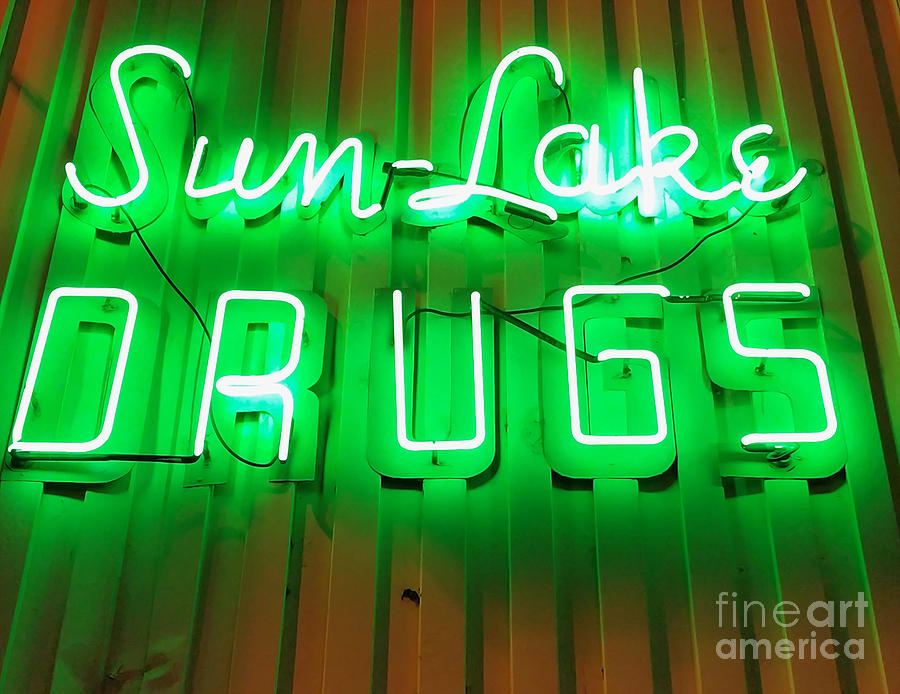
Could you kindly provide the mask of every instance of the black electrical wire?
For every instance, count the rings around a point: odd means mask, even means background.
[[[508,312],[498,308],[489,303],[483,303],[484,308],[490,313],[560,350],[566,351],[566,347],[565,343],[552,336],[517,318]],[[592,355],[581,349],[575,347],[574,353],[580,358],[590,362],[598,362],[596,356]]]
[[[192,120],[192,144],[195,148],[198,140],[198,131],[196,110],[195,103],[193,96],[187,81],[183,74],[179,73],[182,79],[185,91],[189,100]]]
[[[621,285],[634,280],[663,273],[675,267],[686,260],[702,246],[708,240],[724,232],[729,230],[745,219],[756,203],[754,202],[740,215],[731,222],[720,228],[710,232],[697,241],[690,249],[677,259],[659,268],[630,276],[620,280],[614,284]]]
[[[500,308],[482,300],[482,312],[491,314],[504,321],[561,350],[566,351],[565,343],[545,332],[515,317],[514,313]],[[472,312],[457,312],[445,311],[428,307],[424,307],[413,311],[405,317],[404,324],[412,318],[421,314],[431,314],[449,318],[461,318],[470,316]],[[595,356],[576,348],[575,352],[578,357],[591,362],[598,361]]]
[[[140,232],[158,219],[168,203],[168,198],[165,204],[157,215],[143,225],[138,225],[124,206],[117,207],[125,216],[142,246],[154,265],[170,286],[191,311],[201,327],[207,340],[211,343],[211,335],[208,328],[197,309],[165,270],[153,252]],[[268,467],[275,463],[276,457],[267,463],[257,463],[242,456],[233,450],[222,435],[215,420],[214,412],[210,410],[210,421],[217,437],[221,444],[232,457],[245,464],[255,467]],[[196,108],[194,99],[186,78],[181,75],[185,91],[189,101],[192,121],[192,141],[195,148],[198,138]],[[112,142],[96,109],[93,97],[99,79],[93,82],[88,93],[88,105],[108,142]],[[99,186],[91,185],[91,187],[108,196],[111,194]],[[168,197],[168,183],[166,178],[165,190]],[[159,153],[151,142],[158,160]],[[192,456],[191,460],[198,460],[197,456]],[[162,175],[166,176],[163,168]],[[151,459],[157,460],[158,456]]]
[[[14,459],[23,460],[72,460],[98,462],[109,461],[177,463],[186,464],[196,462],[201,457],[197,455],[167,455],[118,453],[104,454],[76,453],[60,453],[46,454],[41,452],[23,451],[10,451],[11,455]],[[159,270],[180,295],[185,298],[162,268],[144,241],[138,229],[130,215],[124,207],[120,207],[137,235]],[[109,192],[97,185],[88,184],[88,187],[109,196]]]
[[[674,268],[686,260],[698,250],[708,240],[732,228],[745,219],[756,203],[754,202],[734,220],[724,226],[710,232],[697,241],[691,248],[676,260],[655,269],[629,276],[615,282],[614,285],[623,285],[634,280],[663,273]],[[542,306],[524,309],[512,310],[508,312],[512,315],[518,315],[562,310],[562,306]],[[594,295],[575,303],[573,307],[580,307],[590,303],[602,297],[602,295]]]
[[[199,456],[160,455],[150,454],[110,454],[58,453],[48,454],[32,451],[14,451],[10,451],[11,457],[17,460],[34,460],[43,461],[74,460],[80,462],[153,462],[183,464],[189,464],[197,461]]]
[[[125,216],[146,253],[158,271],[173,290],[190,310],[200,326],[207,341],[211,344],[211,335],[208,327],[195,306],[181,290],[169,274],[164,268],[146,241],[141,233],[141,228],[135,222],[132,216],[124,206],[118,206]],[[147,456],[132,454],[111,455],[94,458],[88,458],[81,456],[77,459],[118,460],[136,460],[156,462],[195,462],[200,456]],[[272,460],[267,463],[259,463],[248,459],[237,452],[230,446],[221,433],[216,422],[214,410],[210,409],[210,422],[218,440],[229,455],[240,462],[253,467],[268,467],[274,464],[277,456],[273,456]],[[92,188],[105,195],[110,196],[109,192],[97,185],[89,184],[88,187]]]
[[[211,336],[208,328],[196,308],[183,293],[164,269],[150,248],[140,231],[135,226],[134,233],[159,272],[164,278],[175,292],[182,300],[192,312],[202,329],[208,341],[211,341]],[[130,215],[125,214],[130,219]]]
[[[120,207],[131,225],[139,241],[159,272],[192,313],[202,329],[204,335],[211,346],[211,334],[205,322],[194,305],[180,289],[163,267],[149,246],[126,209]],[[268,467],[275,463],[276,456],[269,463],[260,463],[252,461],[242,456],[233,449],[227,442],[217,426],[213,409],[210,408],[210,422],[220,443],[231,456],[240,462],[253,467]]]
[[[565,351],[565,344],[552,336],[516,318],[515,316],[563,310],[561,305],[540,306],[522,309],[505,310],[482,301],[482,306],[486,311],[535,336],[553,346]],[[735,219],[727,224],[706,234],[679,258],[658,268],[626,277],[617,281],[614,285],[622,285],[635,280],[669,271],[688,259],[708,240],[732,228],[745,219],[756,203],[753,203]],[[450,312],[422,306],[406,315],[405,323],[420,314],[432,314],[450,318],[469,317],[470,312]],[[581,307],[600,298],[604,295],[592,295],[574,304],[574,307]],[[577,357],[596,363],[596,357],[576,348]]]

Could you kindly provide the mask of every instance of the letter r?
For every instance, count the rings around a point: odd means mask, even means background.
[[[303,305],[298,298],[285,292],[232,290],[224,293],[218,299],[199,417],[194,449],[195,456],[202,454],[210,414],[213,386],[220,393],[229,397],[255,397],[274,396],[281,400],[282,407],[282,418],[278,457],[282,461],[287,459],[295,401],[291,392],[283,382],[295,371],[299,362],[305,313]],[[281,302],[290,305],[295,311],[295,322],[289,357],[286,364],[277,370],[264,375],[225,375],[215,381],[216,370],[222,340],[223,326],[228,301],[247,300]]]

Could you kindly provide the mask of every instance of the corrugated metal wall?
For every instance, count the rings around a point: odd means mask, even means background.
[[[676,407],[677,465],[658,478],[573,481],[554,475],[542,452],[538,380],[507,378],[510,372],[538,373],[539,343],[507,328],[498,330],[498,464],[474,480],[390,481],[371,470],[359,424],[367,419],[365,392],[375,290],[399,285],[418,288],[421,304],[444,306],[457,287],[487,287],[501,306],[539,306],[550,292],[583,281],[614,280],[625,255],[650,267],[687,247],[698,235],[689,223],[672,223],[646,243],[607,226],[577,228],[565,239],[540,245],[464,223],[423,231],[395,223],[361,236],[282,213],[256,225],[225,214],[201,225],[187,216],[179,197],[145,233],[166,268],[204,311],[211,295],[233,287],[311,291],[323,296],[334,324],[319,443],[324,455],[310,481],[284,482],[218,454],[210,464],[97,466],[4,467],[0,489],[0,693],[29,692],[485,692],[900,692],[900,547],[895,509],[900,418],[900,353],[892,287],[900,286],[896,222],[900,215],[900,12],[894,0],[493,0],[457,2],[438,0],[115,0],[7,0],[0,39],[0,79],[6,85],[0,118],[0,277],[6,277],[0,310],[0,423],[11,426],[40,307],[49,290],[62,284],[127,287],[161,306],[157,395],[146,437],[163,450],[190,445],[194,372],[178,367],[200,359],[201,333],[135,241],[97,233],[60,207],[64,162],[110,151],[87,103],[91,82],[103,81],[113,56],[133,44],[160,43],[180,50],[194,67],[192,86],[200,131],[231,143],[252,134],[276,150],[293,132],[317,131],[330,143],[365,130],[378,141],[377,162],[422,155],[459,171],[459,131],[469,97],[507,51],[528,43],[551,47],[564,63],[575,122],[605,122],[622,138],[631,69],[638,64],[659,83],[660,98],[714,150],[723,150],[734,132],[761,120],[772,123],[797,160],[816,160],[825,167],[799,211],[783,219],[758,219],[673,273],[672,283],[690,290],[742,280],[742,268],[765,269],[765,279],[806,278],[823,293],[825,338],[833,361],[847,461],[845,471],[826,480],[724,480],[706,430],[716,408],[701,366],[699,334],[684,334],[678,344],[692,357],[672,368],[673,381],[693,382],[690,403]],[[722,590],[767,603],[854,599],[861,590],[872,604],[864,625],[834,635],[866,641],[865,659],[728,661],[716,656],[715,643],[737,631],[719,628],[714,601]],[[147,127],[169,163],[172,199],[189,161],[190,124],[183,110]],[[782,631],[768,623],[755,634],[779,639]]]

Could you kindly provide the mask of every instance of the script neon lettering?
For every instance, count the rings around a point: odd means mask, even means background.
[[[740,191],[750,201],[762,202],[775,200],[790,193],[801,183],[808,170],[802,166],[787,183],[772,190],[763,192],[752,186],[764,183],[769,161],[767,157],[761,155],[748,164],[741,151],[741,146],[751,138],[761,135],[772,135],[772,126],[761,124],[745,129],[734,138],[731,150],[733,160],[742,176],[741,180],[729,182],[718,189],[709,191],[701,189],[688,179],[682,169],[699,148],[699,139],[695,131],[683,125],[671,125],[651,133],[643,74],[639,67],[633,70],[633,84],[640,162],[620,178],[603,183],[600,179],[600,160],[599,125],[593,124],[589,130],[579,124],[564,124],[551,129],[540,141],[536,149],[534,160],[535,175],[545,191],[557,197],[577,197],[587,195],[597,199],[614,195],[636,182],[640,184],[637,196],[639,212],[645,216],[654,216],[658,211],[660,202],[657,182],[669,179],[691,198],[704,201],[718,201]],[[581,182],[572,186],[563,186],[550,181],[544,166],[546,152],[551,143],[566,135],[577,135],[587,144],[586,161]],[[678,155],[664,160],[655,161],[660,144],[669,138],[680,136],[688,142]]]
[[[238,300],[248,300],[282,302],[290,305],[295,310],[295,324],[289,357],[285,366],[269,374],[257,375],[226,375],[215,381],[215,389],[224,395],[231,397],[255,398],[275,395],[282,403],[282,418],[278,452],[278,458],[283,461],[287,459],[294,408],[293,394],[283,383],[295,370],[299,362],[305,313],[303,305],[298,298],[285,292],[232,290],[224,293],[218,299],[214,326],[201,403],[200,414],[194,447],[195,455],[202,454],[209,419],[215,374],[221,342],[226,308],[229,301]]]
[[[304,133],[295,138],[279,165],[264,183],[252,188],[245,188],[244,179],[254,148],[254,141],[247,137],[242,142],[235,160],[232,178],[208,187],[197,188],[195,184],[204,150],[208,144],[208,138],[201,136],[197,141],[184,187],[185,193],[191,198],[202,198],[233,191],[241,198],[249,200],[258,199],[273,189],[286,174],[302,148],[306,146],[306,155],[303,172],[303,190],[300,200],[302,206],[307,207],[328,194],[336,184],[338,177],[345,174],[336,170],[337,163],[348,151],[352,152],[351,177],[351,212],[358,219],[367,219],[381,210],[380,203],[373,203],[364,208],[360,205],[362,174],[363,142],[358,138],[348,138],[342,141],[317,170],[315,164],[317,137],[310,133]]]
[[[666,287],[659,285],[578,285],[568,289],[564,294],[563,303],[567,369],[572,436],[580,443],[587,445],[625,445],[656,444],[666,439],[668,433],[659,357],[653,351],[638,349],[604,349],[597,354],[597,362],[617,358],[646,360],[650,365],[652,385],[654,397],[657,431],[651,434],[625,435],[603,435],[585,434],[581,427],[577,380],[574,323],[574,297],[581,295],[655,294],[665,298],[671,294]]]
[[[760,124],[746,129],[735,137],[732,147],[732,157],[736,166],[743,174],[740,186],[743,195],[749,200],[761,202],[773,201],[791,192],[800,184],[807,172],[806,167],[800,167],[788,182],[769,191],[760,191],[752,187],[753,182],[764,177],[769,163],[768,157],[764,156],[759,157],[749,164],[743,157],[740,147],[747,139],[759,135],[771,135],[773,131],[772,126],[765,124]]]
[[[729,341],[733,350],[739,355],[752,358],[775,358],[802,359],[810,362],[815,366],[825,412],[826,426],[819,432],[753,433],[742,436],[741,441],[742,445],[817,442],[831,438],[837,430],[837,419],[825,363],[819,355],[807,349],[767,348],[748,347],[742,344],[738,335],[734,307],[734,296],[744,292],[765,293],[797,293],[806,298],[810,295],[809,287],[801,283],[738,283],[730,286],[723,292],[723,302]]]
[[[60,287],[50,293],[22,394],[12,431],[12,441],[8,451],[83,453],[95,450],[104,444],[110,437],[115,419],[138,310],[138,303],[134,295],[125,290],[113,288],[82,288]],[[127,303],[128,311],[112,382],[100,433],[94,438],[85,442],[42,442],[22,440],[24,426],[32,400],[53,319],[59,300],[64,297],[92,297],[121,299]]]
[[[471,292],[473,372],[475,413],[475,437],[463,440],[416,441],[409,438],[407,431],[406,414],[406,392],[405,379],[402,292],[396,289],[392,294],[393,304],[393,321],[396,398],[396,424],[397,438],[401,447],[410,451],[432,451],[471,450],[479,447],[485,442],[486,432],[481,325],[481,301],[479,292]]]
[[[558,218],[556,210],[550,206],[504,190],[477,183],[500,82],[507,70],[515,61],[528,56],[538,56],[549,62],[553,70],[553,78],[556,85],[562,89],[564,78],[562,66],[557,56],[549,50],[538,47],[531,46],[518,49],[504,57],[492,75],[466,182],[462,184],[453,184],[429,188],[412,194],[407,201],[410,208],[421,211],[455,207],[462,204],[474,195],[480,195],[504,200],[538,212],[553,220]]]
[[[563,124],[552,129],[543,136],[537,145],[534,158],[534,170],[537,178],[544,190],[558,197],[577,197],[588,193],[596,184],[595,178],[598,167],[598,158],[599,154],[597,140],[599,130],[596,125],[592,126],[590,133],[584,126],[577,124]],[[544,165],[547,149],[555,142],[565,136],[573,134],[581,138],[584,142],[588,142],[587,159],[587,165],[583,168],[587,173],[579,184],[570,186],[560,185],[551,181],[546,172]]]
[[[145,190],[149,181],[149,172],[135,129],[133,120],[119,75],[122,64],[133,57],[146,54],[155,54],[169,59],[180,68],[185,79],[191,76],[191,68],[188,62],[177,52],[164,46],[148,44],[134,47],[119,53],[110,65],[110,79],[117,103],[138,170],[138,180],[130,191],[114,197],[101,196],[91,192],[79,181],[75,164],[71,161],[65,165],[66,176],[76,194],[87,202],[100,207],[113,207],[127,204],[138,198]]]
[[[753,202],[771,202],[790,194],[804,179],[808,170],[801,166],[785,183],[764,191],[770,162],[767,156],[758,156],[748,162],[741,148],[754,137],[772,135],[772,126],[765,124],[751,126],[734,136],[730,153],[741,178],[713,190],[704,190],[688,178],[683,169],[700,147],[697,133],[685,125],[671,125],[651,132],[643,70],[635,68],[632,75],[638,162],[618,179],[614,174],[612,158],[602,161],[598,125],[564,124],[553,128],[541,138],[534,154],[534,173],[543,190],[553,199],[581,198],[584,205],[611,197],[633,187],[640,215],[653,216],[661,212],[661,188],[677,186],[687,197],[702,201],[721,201],[736,193]],[[306,148],[299,202],[305,208],[326,198],[343,177],[349,186],[351,213],[359,219],[368,219],[383,209],[377,201],[363,206],[361,199],[365,144],[357,137],[344,138],[317,169],[316,164],[317,137],[305,132],[294,139],[280,163],[262,184],[248,187],[244,180],[254,148],[254,140],[246,137],[240,144],[230,179],[200,188],[196,184],[203,155],[210,141],[204,135],[197,139],[184,187],[187,196],[197,199],[232,192],[240,199],[255,200],[270,192],[286,177],[302,147]],[[565,77],[558,57],[550,50],[530,45],[511,52],[501,60],[490,79],[472,156],[464,182],[431,187],[412,193],[407,200],[408,208],[421,212],[452,210],[477,197],[501,200],[538,213],[550,221],[558,219],[560,212],[551,202],[534,200],[478,181],[491,125],[496,118],[500,85],[516,61],[534,57],[550,64],[552,83],[562,92]],[[138,179],[131,191],[112,198],[91,193],[79,180],[73,163],[66,164],[66,174],[75,192],[89,203],[104,207],[127,204],[141,195],[148,185],[149,174],[119,76],[122,63],[139,54],[157,54],[176,62],[186,79],[192,73],[189,65],[179,53],[161,46],[147,45],[129,49],[117,55],[110,68],[110,78],[137,167]],[[573,135],[580,138],[584,153],[580,180],[572,186],[551,182],[543,164],[549,147],[560,138]],[[421,176],[439,173],[428,159],[405,159],[391,163],[393,172],[406,170]],[[685,143],[678,154],[664,158],[660,146],[680,137]],[[338,164],[347,154],[351,157],[349,172]],[[559,206],[570,213],[572,206]]]

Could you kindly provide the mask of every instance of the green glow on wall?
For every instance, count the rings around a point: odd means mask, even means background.
[[[36,691],[363,692],[781,691],[810,689],[900,691],[897,578],[900,573],[896,445],[900,438],[900,341],[891,289],[900,286],[900,246],[888,239],[900,188],[892,114],[900,96],[897,8],[883,2],[442,2],[16,2],[8,3],[0,37],[7,90],[0,120],[6,234],[0,242],[0,339],[7,427],[0,497],[0,694]],[[723,637],[808,637],[806,626],[780,628],[769,607],[851,599],[865,601],[864,624],[818,628],[817,641],[866,638],[865,660],[724,661],[715,647]],[[724,593],[724,618],[745,599],[763,602],[766,622],[722,631],[716,599]],[[54,296],[58,288],[127,292],[138,308],[115,296]],[[88,452],[78,448],[98,437],[114,404],[108,438]],[[116,400],[111,387],[127,342],[127,358]],[[19,42],[14,14],[29,15]]]

